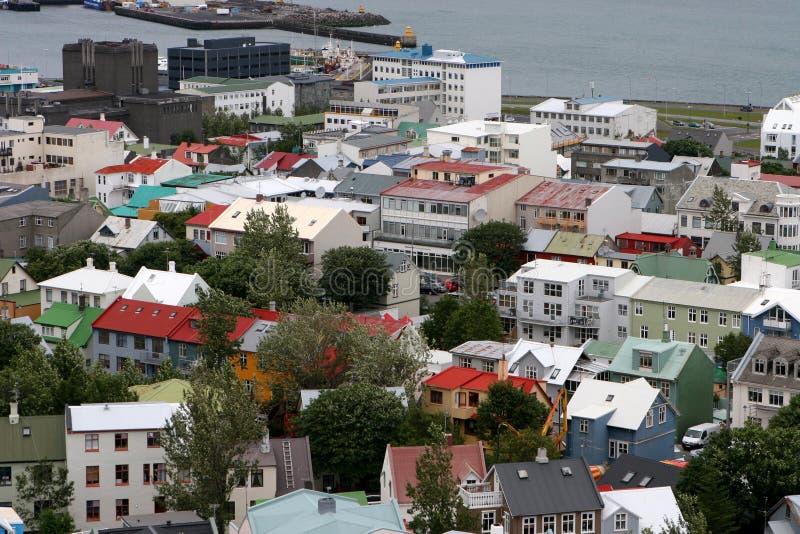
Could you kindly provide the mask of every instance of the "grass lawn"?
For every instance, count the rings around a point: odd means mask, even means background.
[[[753,149],[757,150],[760,149],[760,139],[750,139],[734,142],[734,146],[746,149]]]

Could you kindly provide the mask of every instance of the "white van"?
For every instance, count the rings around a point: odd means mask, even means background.
[[[687,429],[682,439],[683,446],[688,450],[697,448],[701,448],[708,444],[711,435],[721,430],[720,423],[704,423],[702,424],[696,425]]]

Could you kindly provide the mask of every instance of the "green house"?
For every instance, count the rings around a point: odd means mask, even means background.
[[[87,359],[91,358],[90,342],[92,335],[92,324],[103,312],[103,308],[98,308],[58,302],[53,302],[50,308],[35,320],[42,337],[52,349],[63,339],[67,339],[75,346],[80,349]]]
[[[676,434],[677,438],[682,437],[686,428],[700,423],[711,422],[713,417],[714,373],[714,364],[710,357],[695,344],[666,340],[654,340],[630,337],[624,342],[609,367],[610,380],[614,382],[626,382],[644,377],[652,387],[659,388],[666,399],[675,407],[678,412]]]

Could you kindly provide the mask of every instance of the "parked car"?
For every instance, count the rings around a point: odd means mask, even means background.
[[[687,429],[682,439],[682,443],[685,449],[689,450],[703,447],[708,444],[711,435],[720,431],[721,427],[719,423],[705,423],[693,426]]]
[[[687,125],[683,122],[679,120],[673,120],[672,123],[673,126],[684,126]]]
[[[420,292],[426,294],[436,294],[445,293],[447,290],[446,286],[433,275],[423,274],[420,277]]]
[[[694,122],[690,122],[686,125],[693,128],[699,128],[702,126],[698,123]]]
[[[708,121],[705,121],[704,124],[705,128],[710,129],[716,129],[716,125]]]
[[[751,104],[747,104],[740,107],[740,111],[747,112],[752,112],[754,108],[753,107]]]
[[[461,277],[454,277],[446,280],[445,285],[447,291],[451,292],[455,292],[459,290],[463,285],[463,281]]]

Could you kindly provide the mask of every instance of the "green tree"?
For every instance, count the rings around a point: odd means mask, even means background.
[[[697,497],[683,492],[676,492],[675,496],[683,517],[683,522],[682,522],[689,534],[708,534],[709,532],[707,521],[704,514],[700,511]]]
[[[557,459],[561,457],[561,453],[553,440],[550,436],[542,436],[540,429],[526,428],[521,429],[518,434],[505,427],[501,427],[498,436],[498,447],[496,457],[497,463],[520,462],[529,462],[535,460],[539,448],[546,448],[548,459]]]
[[[761,244],[757,235],[748,230],[742,230],[737,233],[735,242],[732,247],[734,253],[726,259],[734,271],[737,280],[741,280],[741,255],[748,252],[761,251]]]
[[[167,358],[159,367],[156,374],[155,382],[161,382],[174,379],[181,379],[185,376],[177,369],[174,366],[171,359]]]
[[[294,218],[289,214],[288,209],[284,204],[278,204],[271,214],[258,209],[247,212],[242,235],[236,248],[236,253],[256,258],[273,248],[288,258],[295,259],[302,259],[302,243],[299,238],[298,232],[294,226]]]
[[[249,257],[243,254],[232,253],[221,258],[209,257],[196,264],[189,270],[198,274],[213,288],[224,292],[229,295],[243,299],[247,299],[251,284],[251,277],[257,267],[257,258]]]
[[[731,198],[723,189],[715,185],[712,194],[712,206],[706,218],[707,222],[712,224],[713,229],[727,232],[736,231],[738,224],[737,214],[732,207]]]
[[[462,287],[460,287],[461,297],[468,301],[477,299],[486,300],[491,298],[491,291],[496,287],[499,280],[496,273],[489,263],[487,257],[483,254],[479,254],[468,259],[459,270],[462,280]]]
[[[177,212],[159,212],[154,215],[154,220],[160,224],[173,238],[178,239],[186,238],[186,228],[185,224],[187,220],[197,215],[200,211],[192,205],[188,209]]]
[[[158,485],[159,495],[164,497],[169,508],[177,510],[195,510],[205,519],[215,515],[218,529],[222,529],[229,518],[222,512],[240,475],[246,476],[256,465],[246,454],[264,435],[263,425],[258,422],[258,406],[247,393],[230,366],[210,367],[201,364],[195,371],[192,378],[192,389],[187,394],[186,400],[170,419],[162,431],[160,440],[167,466],[167,478]]]
[[[27,466],[23,472],[17,475],[15,480],[18,499],[15,503],[15,509],[25,522],[26,528],[35,531],[44,526],[52,528],[54,521],[51,517],[41,515],[41,511],[48,510],[56,514],[62,515],[59,522],[65,522],[71,519],[66,512],[73,500],[74,490],[74,483],[69,481],[67,467],[55,467],[50,461],[43,460],[35,464]],[[46,520],[45,525],[40,524],[40,519]],[[63,530],[57,534],[64,534]]]
[[[198,321],[199,340],[202,346],[203,359],[212,367],[223,368],[229,364],[231,356],[237,352],[241,344],[241,339],[231,336],[236,327],[238,317],[252,317],[252,310],[248,304],[241,299],[226,294],[219,290],[210,287],[209,291],[200,291],[196,306],[200,313]]]
[[[365,382],[380,386],[406,386],[408,399],[414,397],[414,389],[423,377],[427,363],[430,359],[430,352],[423,338],[412,328],[405,329],[398,335],[389,335],[383,328],[359,326],[347,334],[353,338],[352,346],[356,348],[353,352],[349,368],[345,374],[350,382]]]
[[[110,261],[119,261],[119,256],[104,245],[85,240],[76,242],[66,245],[60,245],[50,250],[39,247],[31,248],[26,256],[28,263],[26,268],[30,275],[38,282],[55,277],[70,271],[86,266],[86,260],[91,256],[94,260],[94,267],[100,269],[108,269]]]
[[[314,125],[304,125],[296,121],[288,121],[279,127],[279,132],[281,135],[281,140],[271,144],[271,149],[275,151],[288,152],[296,152],[301,150],[303,146],[303,133],[312,129]]]
[[[525,240],[525,235],[519,226],[509,222],[491,221],[480,225],[465,232],[457,246],[457,251],[463,256],[462,261],[466,260],[473,255],[485,255],[490,265],[497,271],[500,278],[505,279],[516,271],[522,263],[520,257],[522,246]]]
[[[794,176],[798,173],[793,169],[785,167],[780,163],[776,161],[761,161],[761,172],[765,174],[770,174],[785,175]]]
[[[89,371],[88,378],[85,389],[86,402],[90,403],[111,402],[128,402],[136,400],[136,395],[128,390],[129,385],[127,377],[123,373],[113,374],[101,366],[100,362],[96,362]]]
[[[800,395],[793,395],[789,403],[778,410],[769,421],[769,429],[800,429]]]
[[[311,277],[306,262],[299,257],[287,256],[274,247],[267,251],[261,252],[250,275],[247,290],[247,298],[255,307],[268,308],[273,304],[279,309],[285,309],[299,299],[310,296],[315,294],[315,283]]]
[[[448,319],[441,340],[441,348],[448,350],[470,340],[488,340],[497,341],[501,339],[503,335],[502,324],[497,310],[490,301],[483,300],[474,300],[461,305]]]
[[[120,272],[129,276],[135,276],[142,267],[161,270],[168,270],[169,261],[174,261],[178,272],[193,272],[193,267],[207,256],[191,242],[184,239],[177,239],[172,241],[146,243],[131,252],[120,261],[119,268]]]
[[[466,516],[463,512],[457,515],[458,508],[465,508],[459,495],[457,486],[454,480],[451,466],[452,452],[447,448],[444,435],[438,432],[434,440],[416,460],[416,485],[407,484],[406,493],[412,501],[410,512],[414,517],[408,526],[417,534],[441,534],[454,529],[476,531],[481,527],[474,519],[467,525],[457,523],[457,518]]]
[[[690,137],[684,137],[686,138],[672,139],[663,144],[663,149],[672,156],[713,157],[714,155],[710,147],[704,143],[695,140]]]
[[[334,473],[339,475],[342,486],[346,488],[371,486],[375,484],[382,465],[386,445],[394,440],[398,427],[402,423],[405,411],[398,396],[372,384],[361,383],[344,385],[339,388],[325,391],[292,421],[298,433],[309,437],[311,446],[313,464],[317,472]]]
[[[147,380],[147,378],[142,370],[136,364],[132,358],[126,358],[124,362],[121,374],[125,383],[126,387],[144,384]]]
[[[50,362],[59,378],[53,386],[54,410],[63,409],[68,404],[75,405],[87,402],[89,374],[85,366],[84,358],[79,349],[67,340],[63,338],[54,349]]]
[[[75,531],[75,526],[71,516],[66,512],[57,512],[48,509],[41,512],[38,521],[39,527],[38,534],[63,534]]]
[[[9,321],[0,320],[0,371],[10,364],[14,355],[18,353],[34,349],[40,345],[41,339],[31,328],[23,324],[13,324]]]
[[[55,390],[58,386],[59,377],[45,353],[39,346],[17,354],[13,357],[10,365],[0,373],[0,398],[2,402],[0,406],[0,415],[7,415],[9,410],[9,403],[16,397],[19,402],[19,413],[26,416],[39,415],[52,415],[58,413],[55,407]]]
[[[343,246],[327,250],[322,257],[322,271],[320,286],[325,291],[325,296],[335,301],[345,303],[352,310],[361,308],[378,303],[379,298],[388,292],[391,279],[391,274],[385,252],[365,247]]]
[[[740,332],[736,333],[731,332],[725,335],[719,343],[714,348],[717,363],[726,364],[730,361],[743,357],[752,342],[752,338]]]
[[[418,446],[429,445],[436,439],[438,435],[444,433],[446,422],[441,414],[437,414],[424,412],[418,402],[410,401],[403,421],[398,428],[397,434],[393,443],[394,446]]]
[[[433,348],[444,350],[448,350],[454,346],[446,346],[444,342],[444,337],[445,329],[450,318],[460,307],[458,299],[451,295],[445,295],[435,303],[428,317],[421,325],[421,331],[428,342]]]
[[[178,145],[185,142],[188,143],[194,143],[198,141],[197,137],[194,131],[190,129],[185,129],[178,132],[172,133],[170,136],[170,142],[174,145]]]

